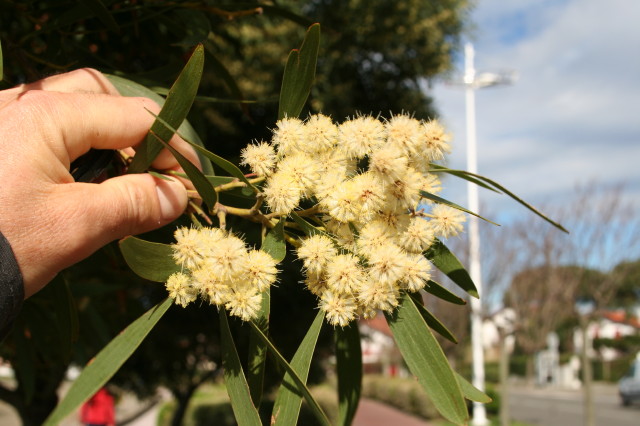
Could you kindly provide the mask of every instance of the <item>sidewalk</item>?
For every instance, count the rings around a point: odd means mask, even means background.
[[[360,401],[353,424],[353,426],[388,426],[392,425],[399,426],[427,426],[432,424],[420,418],[400,411],[395,408],[380,402],[363,398]]]
[[[352,426],[428,426],[432,424],[424,420],[400,411],[388,405],[376,401],[362,398]],[[142,404],[133,397],[129,396],[116,407],[119,424],[130,426],[156,426],[158,412],[162,403],[162,399],[146,410],[140,411]],[[19,426],[20,422],[18,417],[10,406],[0,401],[0,426]],[[61,424],[65,426],[79,426],[78,415],[72,415]],[[134,413],[140,413],[136,418],[130,418]],[[125,424],[119,421],[128,420]]]

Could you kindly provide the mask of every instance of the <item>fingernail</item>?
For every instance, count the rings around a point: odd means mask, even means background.
[[[182,184],[173,180],[169,181],[160,179],[157,179],[156,192],[157,190],[161,216],[167,221],[175,220],[184,210],[186,206],[186,191]]]

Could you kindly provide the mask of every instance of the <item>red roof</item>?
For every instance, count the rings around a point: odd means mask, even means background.
[[[375,317],[371,319],[363,319],[359,320],[359,324],[368,326],[372,329],[382,333],[388,336],[393,337],[389,326],[383,314],[380,314]]]
[[[638,328],[640,328],[640,323],[639,318],[628,315],[626,311],[620,310],[615,311],[610,311],[602,312],[602,317],[614,322],[625,324]]]

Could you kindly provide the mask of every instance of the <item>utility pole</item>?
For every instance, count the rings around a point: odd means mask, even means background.
[[[466,43],[465,48],[465,70],[463,81],[466,88],[465,93],[467,141],[467,171],[471,173],[477,173],[477,150],[475,100],[475,89],[513,83],[514,75],[508,75],[492,73],[482,73],[477,75],[474,66],[474,50],[471,43]],[[480,300],[472,297],[470,302],[471,310],[472,377],[472,384],[477,388],[484,391],[485,378],[482,327],[483,327],[482,308]],[[470,275],[480,295],[482,296],[482,286],[480,256],[480,240],[478,218],[470,215],[469,222],[469,269]],[[483,426],[488,424],[485,405],[474,401],[472,424],[476,426]],[[468,181],[468,206],[471,211],[478,213],[479,207],[478,186]]]
[[[465,95],[467,142],[467,170],[471,173],[477,173],[477,143],[476,139],[475,86],[474,50],[472,44],[468,43],[465,46],[465,68],[464,81],[466,86]],[[482,309],[480,299],[471,297],[471,334],[472,356],[472,384],[477,388],[484,391],[485,385],[484,357],[482,331]],[[469,260],[470,275],[478,290],[478,294],[482,296],[482,287],[479,245],[480,247],[478,218],[470,215],[469,222]],[[476,426],[483,426],[488,424],[485,407],[483,403],[473,402],[473,413],[472,424]],[[479,209],[478,187],[469,181],[467,185],[468,197],[468,208],[472,211],[477,213]]]

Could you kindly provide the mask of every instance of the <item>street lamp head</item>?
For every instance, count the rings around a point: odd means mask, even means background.
[[[452,86],[464,87],[472,89],[479,89],[488,87],[512,85],[518,80],[519,74],[514,70],[510,70],[495,72],[484,72],[476,73],[472,70],[468,70],[464,75],[446,81],[446,84]]]
[[[579,297],[575,302],[575,309],[577,313],[581,316],[588,316],[594,311],[596,306],[595,302],[592,298],[588,297]]]
[[[513,71],[504,71],[500,72],[486,72],[478,73],[473,80],[474,81],[469,82],[465,81],[466,84],[471,86],[476,89],[501,85],[509,85],[514,84],[518,77],[517,72]]]

